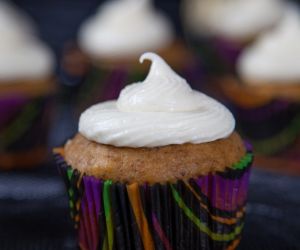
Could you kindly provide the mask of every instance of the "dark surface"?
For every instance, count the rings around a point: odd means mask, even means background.
[[[63,184],[53,165],[48,165],[34,171],[22,172],[17,171],[11,172],[2,172],[0,175],[0,250],[54,249],[76,249],[75,237],[68,214],[68,203]],[[251,249],[264,250],[300,249],[300,197],[299,193],[300,189],[300,178],[295,177],[281,176],[258,170],[254,170],[252,174],[250,188],[246,223],[241,244],[239,250],[246,250]]]

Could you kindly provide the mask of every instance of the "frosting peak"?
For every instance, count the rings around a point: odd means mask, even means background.
[[[186,0],[185,14],[189,27],[197,34],[208,34],[220,36],[231,39],[241,41],[249,39],[265,30],[270,28],[279,21],[282,16],[283,2],[282,0],[232,0],[228,1],[220,0]]]
[[[101,143],[117,146],[136,147],[155,147],[173,144],[193,143],[195,144],[213,141],[219,139],[224,138],[230,135],[234,129],[235,123],[233,116],[223,105],[202,93],[191,89],[187,82],[173,71],[167,63],[157,55],[152,53],[146,53],[139,59],[142,63],[146,58],[152,61],[150,72],[144,81],[130,85],[122,90],[118,100],[101,103],[95,105],[88,109],[81,115],[79,125],[79,132],[88,139]]]
[[[199,108],[199,93],[194,92],[185,80],[176,73],[172,69],[161,57],[153,53],[145,53],[140,58],[141,63],[146,59],[152,61],[150,71],[146,79],[142,82],[136,83],[128,86],[122,90],[117,102],[118,109],[122,111],[132,112],[136,112],[140,111],[145,112],[173,112],[192,111]]]
[[[250,47],[245,50],[238,61],[238,70],[242,77],[250,82],[265,82],[272,81],[273,83],[292,82],[299,82],[300,78],[300,15],[299,10],[294,4],[289,4],[286,8],[284,17],[277,27],[262,36]]]
[[[0,0],[0,35],[1,33],[0,42],[0,82],[14,82],[14,80],[25,79],[37,79],[50,76],[52,72],[54,64],[54,58],[50,50],[41,42],[35,37],[35,30],[32,24],[26,15],[7,2]]]
[[[79,34],[79,42],[83,49],[93,56],[108,57],[118,57],[135,56],[148,50],[155,50],[163,48],[168,45],[173,41],[173,29],[168,19],[161,13],[153,8],[151,0],[112,0],[114,1],[109,1],[102,5],[96,15],[86,22],[82,27]]]

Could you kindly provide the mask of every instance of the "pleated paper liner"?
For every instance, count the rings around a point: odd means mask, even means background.
[[[209,76],[215,76],[226,75],[230,73],[235,73],[235,66],[238,58],[243,49],[244,49],[245,45],[230,41],[220,37],[203,36],[200,38],[193,36],[188,38],[190,45],[195,53],[203,63],[205,69],[205,73]]]
[[[45,160],[47,155],[47,138],[49,125],[51,117],[53,101],[52,97],[39,97],[26,99],[26,97],[18,96],[9,96],[0,100],[0,169],[23,168],[32,167],[39,164]]]
[[[273,100],[273,101],[261,107],[250,109],[235,107],[234,112],[238,122],[238,129],[241,134],[251,142],[254,148],[255,152],[265,155],[273,155],[281,152],[293,144],[300,134],[300,106],[297,104],[282,100]]]
[[[244,225],[245,209],[250,171],[253,158],[250,149],[245,156],[237,163],[223,172],[213,173],[188,180],[171,183],[150,185],[146,183],[142,185],[134,184],[115,183],[110,180],[102,180],[79,172],[66,164],[62,155],[56,153],[56,160],[61,174],[64,179],[68,192],[70,203],[71,216],[78,231],[78,239],[80,248],[86,250],[94,250],[98,249],[109,250],[152,250],[156,249],[173,250],[214,249],[235,249],[239,243]]]

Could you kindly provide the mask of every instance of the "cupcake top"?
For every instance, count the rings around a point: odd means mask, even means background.
[[[79,125],[79,131],[86,139],[102,144],[106,144],[121,147],[130,147],[134,148],[143,147],[155,147],[168,145],[189,143],[196,144],[209,142],[228,137],[233,132],[235,125],[235,121],[231,113],[220,103],[202,93],[191,89],[187,82],[173,71],[162,58],[153,53],[146,53],[141,56],[140,61],[142,62],[146,59],[153,61],[150,70],[146,79],[142,82],[132,84],[123,89],[117,100],[97,104],[88,109],[81,115]]]
[[[165,16],[153,8],[150,0],[114,0],[104,3],[99,9],[95,16],[86,21],[82,27],[79,34],[79,41],[82,48],[84,50],[93,57],[103,57],[108,58],[115,57],[120,58],[131,56],[135,56],[149,50],[157,50],[165,47],[173,41],[173,30],[170,23]]]
[[[243,41],[251,38],[266,29],[274,25],[282,17],[282,6],[283,4],[281,0],[233,0],[229,1],[213,0],[193,0],[191,1],[186,1],[185,15],[187,24],[195,34],[201,34],[216,35],[234,40]]]
[[[141,56],[140,61],[147,59],[152,61],[150,72],[145,80],[128,86],[123,90],[117,100],[97,104],[88,109],[81,115],[79,123],[79,133],[65,144],[64,148],[60,148],[55,151],[63,156],[67,164],[82,173],[99,178],[124,183],[156,183],[175,182],[179,180],[186,180],[218,171],[224,171],[229,168],[247,163],[250,159],[243,142],[238,134],[234,132],[235,121],[231,113],[221,104],[209,97],[197,91],[192,90],[185,80],[175,73],[162,58],[153,53],[146,53]]]
[[[243,79],[248,83],[251,84],[259,83],[260,84],[273,82],[271,84],[294,83],[300,83],[300,13],[296,6],[291,5],[286,9],[284,18],[276,28],[262,36],[250,47],[244,51],[238,62],[238,71]]]
[[[3,1],[0,1],[0,31],[1,35],[0,40],[0,82],[14,82],[15,80],[36,79],[46,77],[52,73],[54,60],[53,56],[47,47],[37,40],[34,33],[34,29],[31,23],[28,19],[26,15],[21,12],[16,10],[14,7]]]

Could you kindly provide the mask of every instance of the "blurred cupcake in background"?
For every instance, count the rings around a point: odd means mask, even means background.
[[[199,75],[194,72],[199,70],[196,62],[181,40],[177,39],[172,26],[170,22],[164,14],[154,8],[151,0],[115,0],[104,3],[99,9],[95,16],[86,21],[82,26],[79,33],[79,43],[82,49],[89,57],[91,61],[92,67],[85,83],[80,91],[80,96],[81,110],[96,102],[116,98],[125,84],[142,79],[146,73],[146,68],[138,64],[135,59],[140,54],[149,50],[154,51],[165,57],[173,67],[189,79]]]
[[[187,35],[192,45],[199,55],[206,63],[207,71],[212,74],[221,74],[229,71],[233,71],[238,56],[244,47],[256,39],[258,36],[278,23],[282,16],[283,2],[280,0],[232,0],[228,1],[222,0],[185,0],[182,10],[183,20]]]
[[[47,47],[37,39],[32,25],[25,14],[6,2],[0,1],[0,31],[1,35],[0,40],[0,169],[5,169],[29,167],[36,165],[44,161],[47,153],[46,141],[47,135],[47,128],[49,125],[49,106],[50,98],[54,91],[54,81],[52,75],[54,60],[53,56]]]
[[[293,144],[300,131],[300,53],[300,15],[299,10],[293,4],[286,8],[284,18],[276,28],[260,37],[254,44],[243,52],[238,61],[237,69],[240,79],[229,78],[223,81],[222,86],[225,94],[233,105],[239,126],[244,136],[248,137],[253,144],[256,151],[262,154],[274,154],[279,152]],[[300,158],[299,152],[292,157]]]

